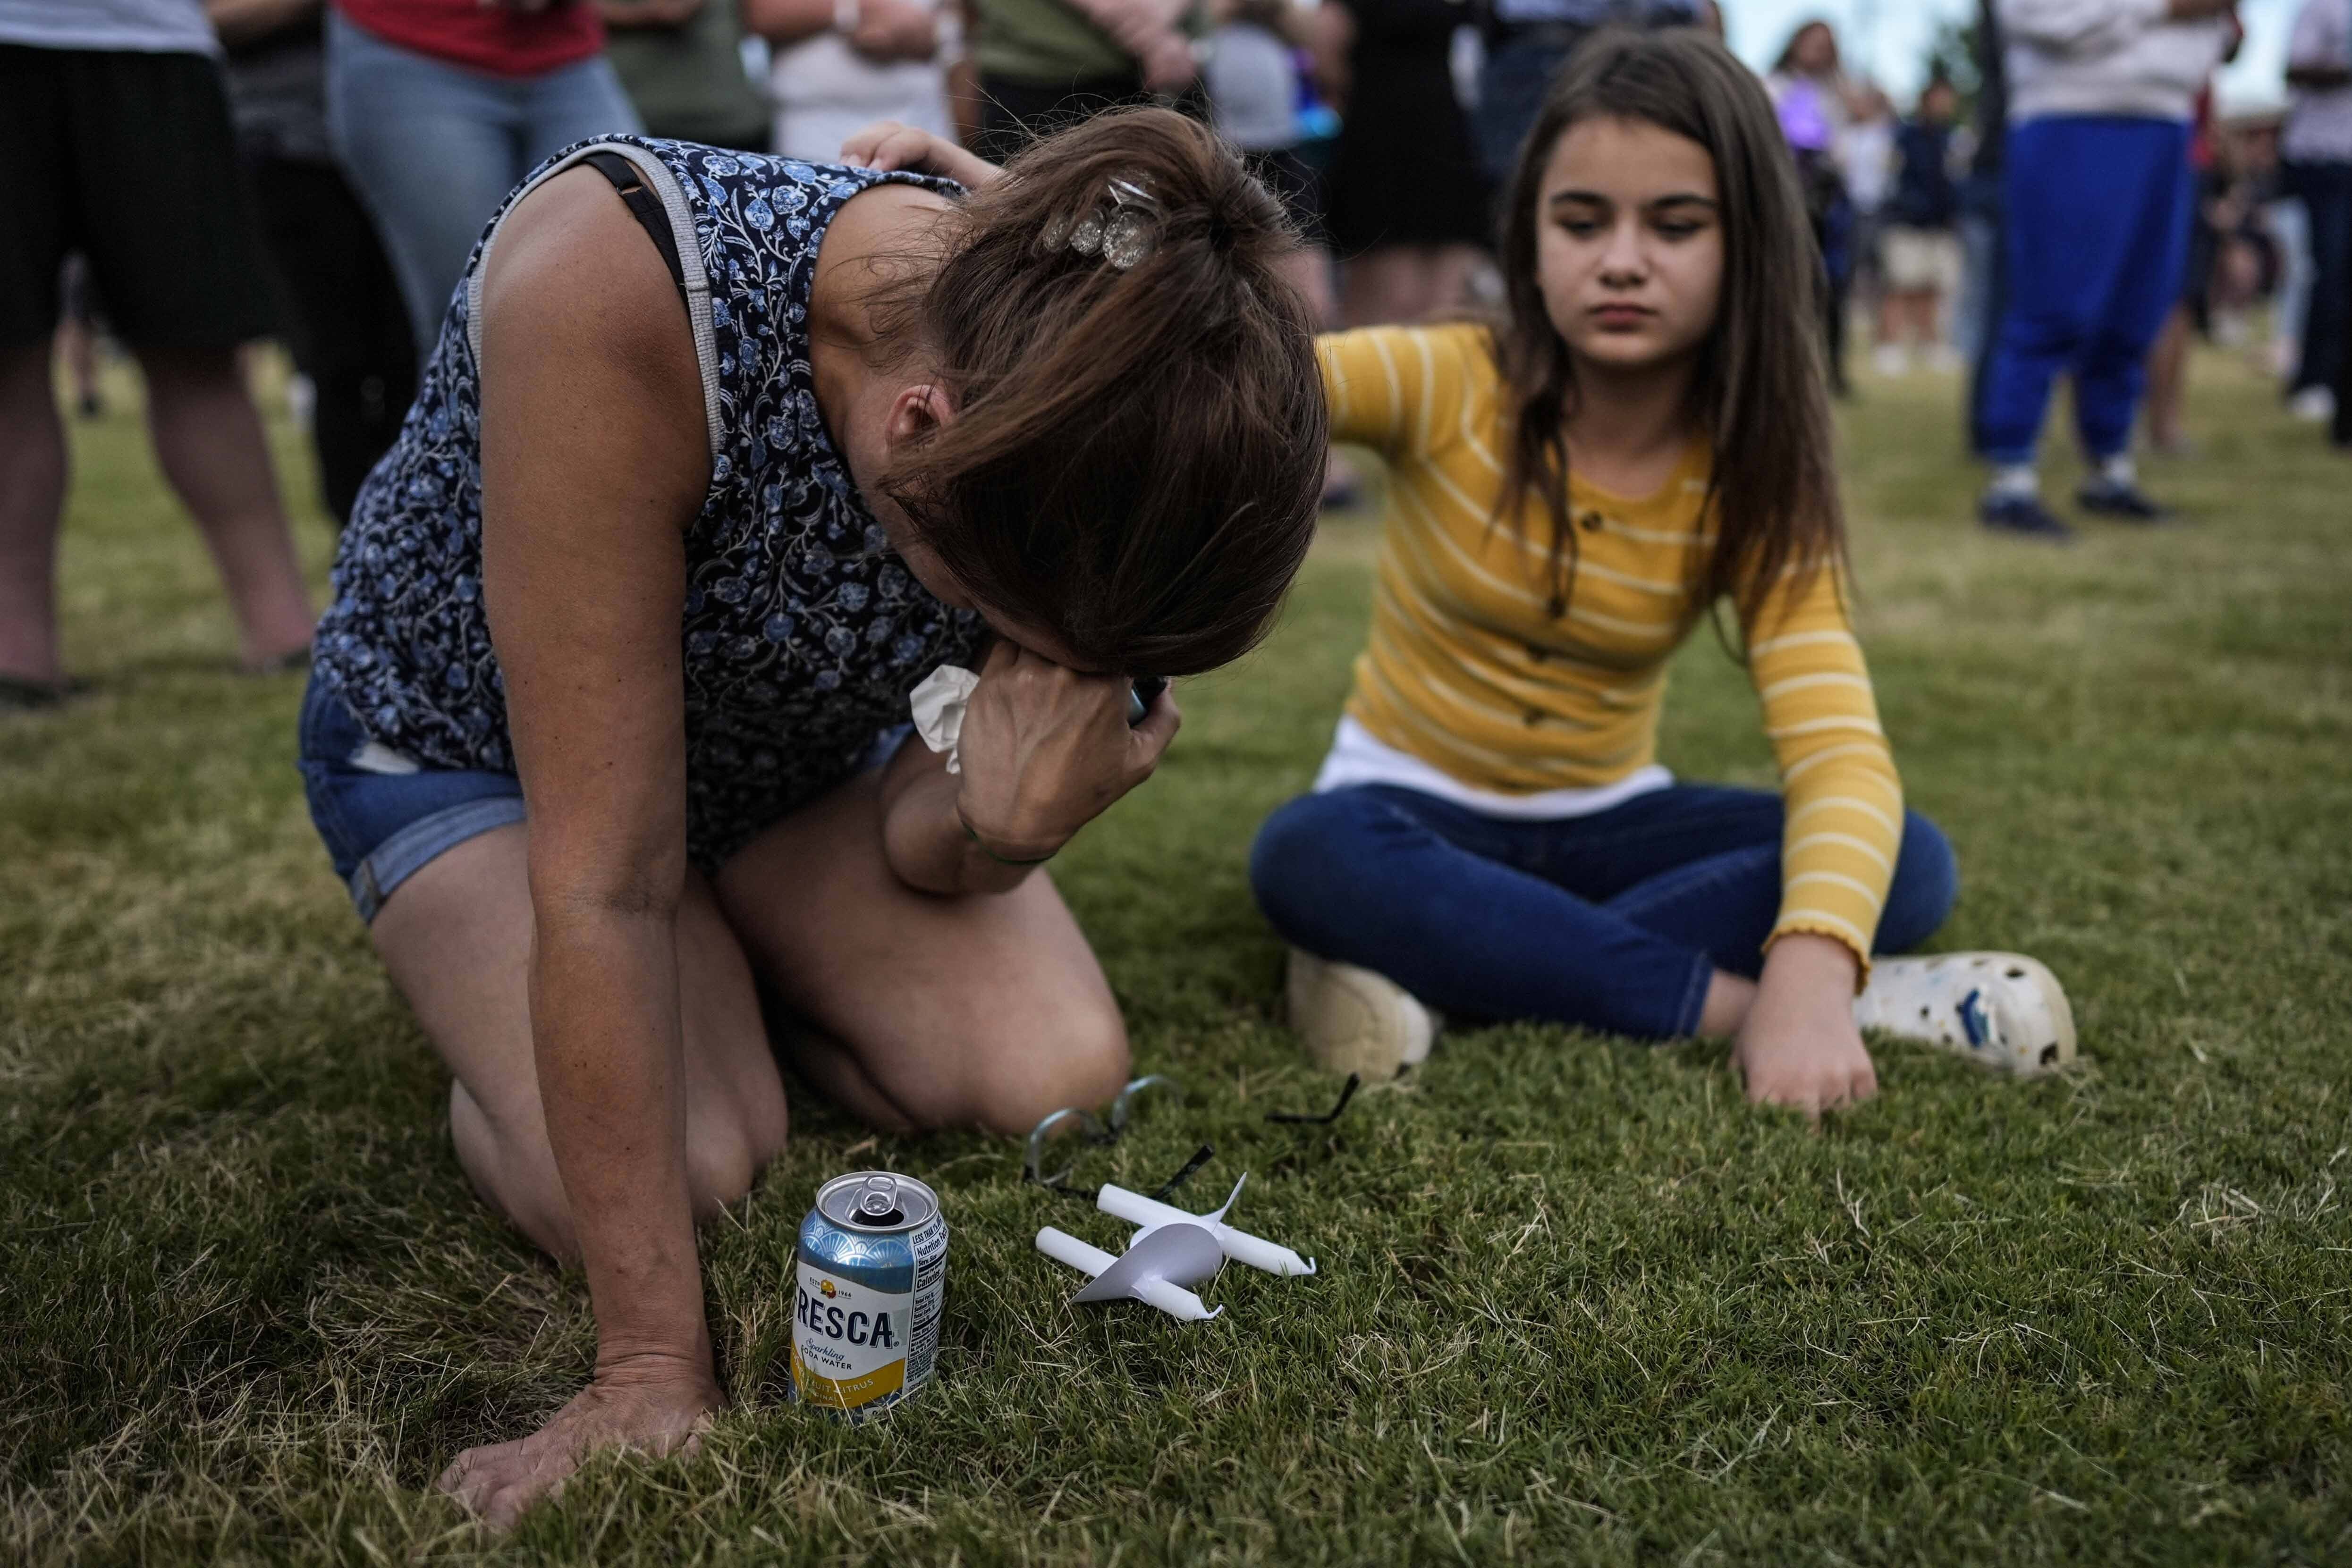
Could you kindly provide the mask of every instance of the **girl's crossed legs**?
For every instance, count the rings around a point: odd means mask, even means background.
[[[1371,785],[1307,795],[1282,806],[1262,828],[1252,854],[1252,885],[1271,924],[1295,947],[1383,975],[1430,1006],[1459,1018],[1543,1019],[1655,1039],[1695,1034],[1715,972],[1755,977],[1780,902],[1781,798],[1770,791],[1690,784],[1661,789],[1591,816],[1547,821],[1500,820],[1406,789]],[[1877,950],[1900,953],[1925,940],[1942,924],[1957,895],[1958,872],[1948,840],[1926,817],[1910,812],[1877,936]]]

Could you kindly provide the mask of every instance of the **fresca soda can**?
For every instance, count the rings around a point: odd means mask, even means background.
[[[935,1193],[920,1181],[890,1172],[856,1172],[825,1182],[800,1229],[796,1251],[797,1286],[792,1371],[797,1398],[853,1421],[868,1418],[909,1396],[933,1374],[943,1296],[948,1231]]]

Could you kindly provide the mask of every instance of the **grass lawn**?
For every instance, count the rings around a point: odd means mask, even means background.
[[[307,824],[290,758],[299,680],[233,676],[226,611],[128,413],[80,426],[64,569],[69,662],[95,690],[62,712],[0,723],[0,1561],[997,1562],[2352,1562],[2352,472],[2234,359],[2206,357],[2192,413],[2203,456],[2150,467],[2193,525],[2154,534],[2095,525],[2072,551],[1990,539],[1973,527],[1948,380],[1870,383],[1843,423],[1866,641],[1911,800],[1950,831],[1967,884],[1945,946],[2014,946],[2049,960],[2072,990],[2085,1060],[2061,1078],[2017,1085],[1918,1049],[1878,1052],[1884,1098],[1822,1128],[1746,1107],[1718,1044],[1665,1050],[1530,1027],[1457,1034],[1405,1085],[1367,1092],[1332,1129],[1268,1125],[1262,1113],[1329,1102],[1277,1019],[1278,946],[1252,908],[1243,868],[1255,823],[1311,778],[1362,634],[1372,523],[1335,518],[1268,652],[1185,690],[1188,727],[1163,770],[1056,863],[1131,1019],[1139,1069],[1180,1074],[1191,1098],[1146,1103],[1125,1143],[1085,1158],[1080,1178],[1153,1186],[1205,1140],[1218,1151],[1188,1197],[1254,1173],[1237,1218],[1322,1260],[1312,1281],[1228,1270],[1204,1291],[1224,1319],[1182,1327],[1141,1307],[1073,1309],[1074,1277],[1030,1247],[1043,1223],[1115,1246],[1110,1220],[1020,1182],[1018,1149],[975,1134],[880,1141],[801,1092],[791,1152],[705,1240],[709,1311],[733,1409],[693,1461],[604,1460],[501,1542],[423,1489],[461,1446],[524,1433],[579,1385],[593,1343],[584,1292],[477,1206],[449,1152],[444,1075],[373,959]],[[887,1423],[847,1430],[788,1402],[789,1249],[817,1180],[866,1164],[895,1166],[937,1186],[954,1228],[940,1381]],[[1769,782],[1772,772],[1743,675],[1703,636],[1677,668],[1664,750],[1684,776]],[[305,552],[322,571],[330,543],[303,480]]]

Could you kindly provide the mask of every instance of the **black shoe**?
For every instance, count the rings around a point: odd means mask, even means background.
[[[20,676],[0,675],[0,712],[15,711],[26,712],[53,708],[79,692],[81,684],[67,680],[37,681]]]
[[[2085,511],[2138,523],[2155,523],[2168,520],[2175,515],[2146,496],[2135,484],[2119,483],[2101,477],[2088,480],[2076,491],[2077,505]]]
[[[2033,495],[1987,495],[1979,502],[1979,520],[1986,528],[2040,538],[2055,543],[2072,542],[2074,530],[2053,515]]]

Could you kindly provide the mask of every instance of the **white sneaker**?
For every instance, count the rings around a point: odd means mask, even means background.
[[[2332,420],[2335,410],[2334,390],[2326,386],[2311,386],[2294,394],[2286,404],[2292,417],[2304,423],[2325,423]]]
[[[1386,1081],[1427,1058],[1441,1019],[1397,984],[1369,969],[1323,959],[1294,947],[1289,954],[1286,990],[1289,1022],[1303,1039],[1308,1055],[1319,1065],[1334,1072],[1359,1072],[1368,1081]]]
[[[1900,1038],[1949,1048],[1984,1064],[2021,1076],[2035,1076],[2074,1060],[2077,1037],[2068,1001],[2055,977],[2040,962],[2013,953],[1982,952],[1874,959],[1870,981],[1854,1005],[1857,1025]]]

